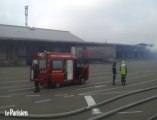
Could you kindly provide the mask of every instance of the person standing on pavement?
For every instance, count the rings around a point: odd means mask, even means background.
[[[112,65],[112,69],[113,79],[113,85],[115,85],[116,73],[117,75],[116,68],[116,61],[114,60]]]
[[[34,81],[34,83],[35,88],[34,92],[40,92],[39,81],[39,65],[37,60],[35,60],[34,59],[32,68],[34,73],[33,75]]]
[[[122,85],[125,85],[126,83],[126,79],[127,71],[127,67],[124,60],[123,59],[121,66],[120,65],[121,78]]]

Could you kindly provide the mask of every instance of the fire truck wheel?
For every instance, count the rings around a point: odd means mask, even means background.
[[[85,79],[82,78],[80,81],[80,84],[83,84],[81,85],[85,84]]]
[[[60,83],[57,83],[56,86],[56,88],[59,88],[60,87]]]

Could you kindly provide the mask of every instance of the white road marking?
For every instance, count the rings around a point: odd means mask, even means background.
[[[0,109],[3,108],[14,107],[17,105],[11,105],[9,106],[4,106],[0,107]]]
[[[0,96],[0,97],[4,98],[5,97],[13,97],[10,95],[6,95],[8,96]]]
[[[137,75],[137,77],[128,78],[129,80],[132,79],[141,78],[150,76],[155,75],[157,75],[153,73],[151,74],[146,74],[142,73],[145,75]]]
[[[17,82],[28,82],[30,80],[18,80],[14,81],[10,81],[0,82],[0,84],[12,83]]]
[[[33,103],[38,103],[51,101],[51,99],[48,99],[44,100],[36,101]]]
[[[105,83],[111,83],[113,81],[111,80],[109,81],[100,82],[94,83],[89,83],[88,85],[100,84]],[[134,78],[129,78],[129,80],[139,78],[147,76],[148,75],[141,75],[143,76],[133,77]],[[100,77],[96,78],[93,79],[95,79],[108,78],[112,78],[110,77]],[[119,76],[121,75],[117,75],[117,77]],[[132,74],[133,74],[133,73],[132,72]],[[87,85],[87,84],[86,83],[86,85]]]
[[[23,85],[19,86],[13,86],[1,87],[0,89],[5,89],[10,88],[14,88],[18,87],[16,88],[23,87],[31,87],[33,85]]]
[[[112,74],[111,76],[99,77],[89,79],[92,80],[105,78],[109,78],[112,79]],[[138,77],[129,78],[129,80],[132,79],[141,78],[142,77],[149,76],[147,74],[145,75],[141,75],[139,76],[138,74]],[[133,74],[137,74],[137,72],[128,74],[129,75]],[[120,77],[119,73],[118,75],[117,73],[117,77]],[[92,83],[95,84],[100,84],[98,83]],[[108,82],[106,82],[106,83],[110,83]],[[109,81],[111,82],[113,81]],[[153,72],[153,74],[154,74],[154,73]],[[102,83],[103,83],[103,82],[102,81]],[[104,83],[105,83],[105,82],[104,82]]]
[[[69,94],[67,94],[56,94],[53,96],[65,96]]]
[[[64,98],[74,97],[73,96],[75,95],[71,95],[67,96],[64,96]]]
[[[96,108],[92,109],[92,114],[101,114],[100,110]]]
[[[21,75],[23,76],[15,75],[13,76],[5,77],[1,77],[1,79],[9,79],[16,78],[20,77],[21,78],[25,78],[23,77],[28,78],[29,78],[29,76],[25,76]],[[18,76],[18,77],[17,77],[17,76]]]
[[[147,75],[141,75],[141,76],[129,78],[129,80],[139,78],[149,76]],[[91,84],[98,84],[105,83],[109,83],[113,81],[111,80],[109,81],[102,82],[94,83]],[[98,77],[93,79],[96,79],[107,78],[111,78],[112,76],[108,77]],[[129,74],[133,74],[135,73],[131,73]],[[117,75],[117,77],[119,76],[121,75]],[[154,74],[153,72],[152,74]],[[91,85],[90,83],[89,85]]]
[[[33,89],[35,87],[30,87],[32,88],[27,88],[19,89],[7,90],[10,91],[18,91],[30,89]]]
[[[93,96],[84,96],[85,99],[88,105],[88,106],[92,106],[96,104],[93,98],[91,97]],[[92,108],[92,114],[101,114],[101,112],[98,108],[94,108],[93,110]]]
[[[81,90],[93,88],[98,88],[106,86],[107,85],[98,85],[100,86],[95,86],[83,88],[78,89],[76,90]]]
[[[81,95],[85,95],[94,93],[103,92],[111,90],[119,89],[120,88],[125,88],[123,87],[127,88],[127,87],[139,85],[151,82],[157,81],[157,79],[153,79],[155,80],[151,80],[139,83],[135,84],[127,85],[128,86],[117,87],[106,89],[105,89],[94,91],[83,93],[78,94]]]
[[[129,73],[128,75],[137,74],[139,73],[137,72],[133,73]]]
[[[129,114],[140,113],[144,111],[129,111],[127,112],[118,112],[118,114]]]
[[[131,77],[128,78],[129,80],[132,79],[140,78],[154,75],[154,73],[151,74],[147,75],[149,74],[139,75],[136,77],[135,77],[129,78]],[[99,77],[93,78],[91,80],[95,79],[108,78],[112,78],[112,74],[111,76],[106,77],[108,76],[103,77]],[[122,76],[118,74],[117,77],[118,77]],[[132,74],[136,74],[134,73],[129,73]],[[142,72],[142,74],[143,74],[143,73]],[[155,73],[155,75],[156,75],[156,74]]]
[[[93,85],[97,84],[108,83],[113,82],[111,80],[109,81],[99,82],[86,84],[84,85]]]
[[[31,92],[25,92],[27,93],[22,93],[12,94],[4,96],[0,96],[1,97],[10,97],[19,95],[28,94],[33,93]]]
[[[28,94],[33,93],[31,92],[27,92],[23,93],[11,94],[8,96],[15,96],[19,95]]]
[[[105,77],[107,76],[103,77],[99,77],[89,79],[92,80],[104,78],[111,78],[113,76]]]
[[[112,73],[112,71],[105,71],[102,73],[96,73],[90,74],[88,75],[92,75],[103,74],[108,73]]]
[[[109,92],[105,93],[107,92],[103,93],[97,93],[85,94],[88,95],[94,95],[107,94],[118,94],[125,93],[134,92],[140,90],[141,90],[143,89],[138,89],[138,90],[134,90],[126,91],[114,92]]]
[[[90,74],[88,75],[92,75],[103,74],[108,73],[112,73],[112,71],[103,71],[105,72],[101,72]],[[142,73],[140,72],[136,72],[134,73],[129,73],[128,75]],[[145,73],[150,72],[152,71],[148,70],[146,71],[145,72]],[[119,72],[118,70],[117,72]]]
[[[41,95],[25,95],[28,97],[39,97]]]

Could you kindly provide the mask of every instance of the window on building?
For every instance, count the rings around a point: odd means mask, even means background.
[[[60,52],[62,51],[58,48],[55,48],[55,52]]]
[[[26,57],[27,53],[26,51],[26,47],[24,46],[19,46],[18,49],[18,57]]]
[[[7,48],[4,46],[0,46],[0,58],[1,60],[6,59],[7,59]]]

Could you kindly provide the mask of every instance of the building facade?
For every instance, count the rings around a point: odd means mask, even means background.
[[[114,59],[140,59],[148,57],[148,51],[144,46],[136,45],[128,45],[112,44],[102,43],[86,42],[68,31],[52,30],[48,29],[34,28],[17,26],[7,25],[2,25],[1,23],[0,28],[0,66],[7,65],[30,65],[32,61],[32,53],[48,51],[49,52],[71,52],[71,48],[74,46],[83,46],[90,47],[91,50],[92,46],[95,49],[99,47],[109,48],[110,47],[115,47]],[[104,57],[103,60],[105,56],[101,56]]]

